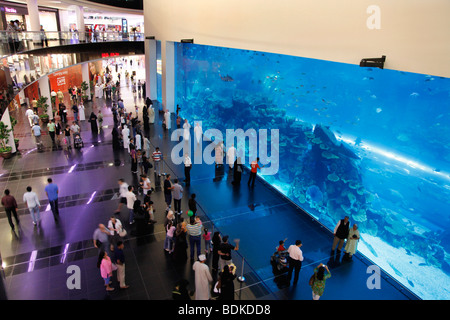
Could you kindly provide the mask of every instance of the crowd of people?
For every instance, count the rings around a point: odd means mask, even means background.
[[[155,183],[161,184],[165,202],[164,223],[165,239],[162,248],[175,264],[182,264],[189,260],[195,275],[195,290],[189,290],[189,281],[181,278],[175,285],[172,292],[173,299],[191,299],[200,300],[213,299],[230,300],[234,299],[234,283],[236,268],[232,260],[232,252],[239,249],[239,238],[230,243],[228,235],[223,236],[217,231],[212,233],[203,223],[197,211],[196,194],[190,194],[186,210],[182,211],[183,187],[177,178],[172,180],[171,175],[163,172],[164,157],[158,146],[153,151],[147,133],[150,125],[155,124],[155,109],[151,100],[147,98],[141,110],[136,106],[131,112],[126,108],[112,79],[108,79],[108,84],[112,84],[111,90],[107,87],[105,93],[106,98],[113,99],[111,111],[113,117],[112,144],[114,150],[125,151],[129,155],[132,175],[140,174],[140,181],[138,186],[129,185],[124,179],[119,179],[119,200],[117,208],[105,224],[100,223],[93,235],[93,244],[98,250],[98,266],[106,291],[113,291],[113,272],[117,270],[117,281],[121,289],[129,288],[126,282],[124,243],[130,234],[127,230],[133,230],[134,235],[139,238],[152,233],[152,226],[156,224],[154,203],[152,199],[153,189],[149,172],[153,167]],[[69,149],[79,146],[81,129],[79,123],[86,120],[85,109],[80,88],[74,87],[68,91],[74,120],[69,124],[63,92],[52,92],[54,103],[58,105],[58,113],[46,126],[54,146]],[[345,253],[344,259],[349,261],[355,253],[360,236],[356,223],[350,229],[349,218],[345,217],[336,224],[331,255],[339,256],[344,247]],[[293,285],[297,284],[303,260],[302,243],[299,239],[286,250],[283,241],[277,250],[287,252],[289,264],[287,275],[290,283],[293,276]],[[239,184],[243,170],[240,158],[236,158],[236,150],[233,145],[224,155],[223,145],[219,143],[216,147],[216,167],[222,165],[225,156],[234,176],[233,185]],[[327,266],[321,263],[315,269],[309,283],[313,293],[313,299],[318,300],[324,293],[326,280],[330,278],[331,274]],[[41,205],[35,192],[28,186],[23,196],[23,201],[29,210],[34,227],[40,225],[40,211]],[[10,226],[14,230],[13,216],[18,225],[17,203],[9,190],[5,190],[2,203],[5,208]],[[49,178],[45,189],[55,221],[59,222],[58,197],[58,186]],[[37,144],[42,145],[39,118],[32,102],[33,109],[29,107],[26,114]],[[103,115],[100,110],[96,115],[93,111],[87,118],[91,125],[92,135],[98,134],[102,129]],[[259,157],[252,162],[248,185],[253,188],[259,165]],[[186,153],[184,162],[185,172],[185,187],[190,185],[191,160]],[[170,129],[170,116],[163,115],[163,124],[166,130]],[[177,105],[177,127],[181,127],[180,109]],[[195,139],[200,140],[197,133],[202,131],[198,124],[194,127]],[[186,120],[182,127],[188,132],[191,127]],[[123,218],[122,209],[125,205],[127,217]],[[123,220],[127,220],[129,227],[125,226]],[[160,181],[160,176],[164,176],[164,181]]]

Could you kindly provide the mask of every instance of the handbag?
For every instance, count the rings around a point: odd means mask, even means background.
[[[118,232],[119,236],[123,238],[124,237],[127,235],[127,231],[126,230],[122,228],[120,232]]]

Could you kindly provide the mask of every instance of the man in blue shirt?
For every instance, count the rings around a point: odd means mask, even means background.
[[[45,188],[46,193],[51,207],[52,212],[54,216],[55,222],[58,222],[59,218],[58,201],[58,191],[59,193],[58,186],[54,183],[53,183],[51,178],[47,178],[48,184]]]

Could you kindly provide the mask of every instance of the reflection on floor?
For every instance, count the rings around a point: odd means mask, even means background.
[[[99,223],[106,223],[118,205],[117,193],[119,177],[134,186],[138,186],[138,176],[131,173],[129,156],[125,150],[114,152],[111,143],[111,100],[97,99],[87,105],[86,114],[101,108],[105,118],[101,134],[93,136],[88,122],[81,123],[84,146],[82,151],[53,150],[49,136],[44,137],[45,149],[38,152],[30,135],[23,108],[15,115],[19,121],[15,131],[23,136],[20,143],[20,154],[3,161],[0,179],[2,190],[8,188],[18,201],[20,224],[15,233],[11,231],[3,207],[0,212],[0,248],[4,268],[6,289],[9,299],[155,299],[162,300],[171,299],[171,292],[176,281],[182,278],[190,280],[189,289],[194,290],[194,274],[190,260],[180,265],[173,262],[172,257],[163,250],[165,235],[163,224],[165,204],[159,181],[151,172],[150,178],[156,190],[152,199],[156,205],[155,223],[146,237],[136,237],[134,227],[127,224],[128,214],[124,207],[119,215],[129,232],[125,241],[126,279],[129,289],[120,290],[114,280],[115,291],[106,294],[96,263],[98,251],[93,245],[92,234]],[[351,263],[330,257],[332,234],[273,189],[258,178],[255,188],[247,187],[247,174],[243,174],[241,186],[233,187],[228,168],[195,164],[191,172],[191,186],[185,187],[182,208],[183,212],[187,212],[187,200],[192,192],[197,195],[200,216],[205,227],[234,239],[240,238],[240,250],[233,253],[232,257],[237,269],[237,274],[245,277],[245,282],[235,282],[235,298],[244,300],[265,299],[312,299],[308,281],[313,269],[320,263],[326,263],[330,268],[332,276],[328,281],[323,299],[381,299],[398,300],[416,298],[381,271],[380,278],[380,289],[369,289],[367,283],[371,281],[372,273],[367,273],[370,262],[357,254]],[[290,245],[297,239],[302,240],[304,259],[298,286],[288,286],[285,274],[277,274],[269,262],[278,241],[285,238]],[[164,171],[183,181],[184,173],[182,166],[176,166],[170,160],[170,151],[175,142],[170,141],[170,133],[162,130],[161,117],[157,114],[155,123],[146,134],[154,147],[159,146],[165,156]],[[29,184],[41,199],[41,225],[33,227],[30,216],[22,201],[22,195]],[[61,222],[55,224],[44,190],[46,179],[51,176],[60,189]],[[70,265],[79,266],[81,271],[81,289],[68,289],[66,282],[69,276],[67,270]],[[142,106],[145,101],[140,97],[133,97],[126,85],[121,92],[128,111],[134,111],[134,104]]]

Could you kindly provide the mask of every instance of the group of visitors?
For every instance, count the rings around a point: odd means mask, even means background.
[[[36,227],[40,224],[40,212],[41,204],[37,195],[33,190],[31,186],[27,186],[26,191],[23,195],[23,200],[31,215],[33,225]],[[20,222],[17,213],[18,204],[15,198],[11,193],[9,189],[5,189],[1,202],[5,209],[9,225],[14,232],[15,226],[12,219],[13,216],[18,226]],[[48,199],[49,205],[56,223],[59,223],[59,212],[58,203],[59,189],[57,185],[53,182],[52,178],[48,178],[45,190]]]
[[[331,252],[331,261],[338,261],[345,242],[345,253],[343,261],[351,261],[353,256],[357,250],[357,246],[360,236],[357,224],[355,224],[350,228],[349,216],[346,216],[336,224],[334,231],[334,235]],[[284,247],[284,241],[280,241],[280,246],[276,249],[282,252],[286,252],[288,256],[288,272],[287,277],[290,285],[293,272],[294,276],[293,284],[296,285],[298,281],[300,272],[304,258],[302,250],[302,240],[296,240],[294,244],[290,245],[287,251]],[[327,265],[321,263],[314,269],[314,273],[308,282],[312,289],[312,298],[315,300],[319,300],[324,293],[326,280],[331,277],[331,273]]]

